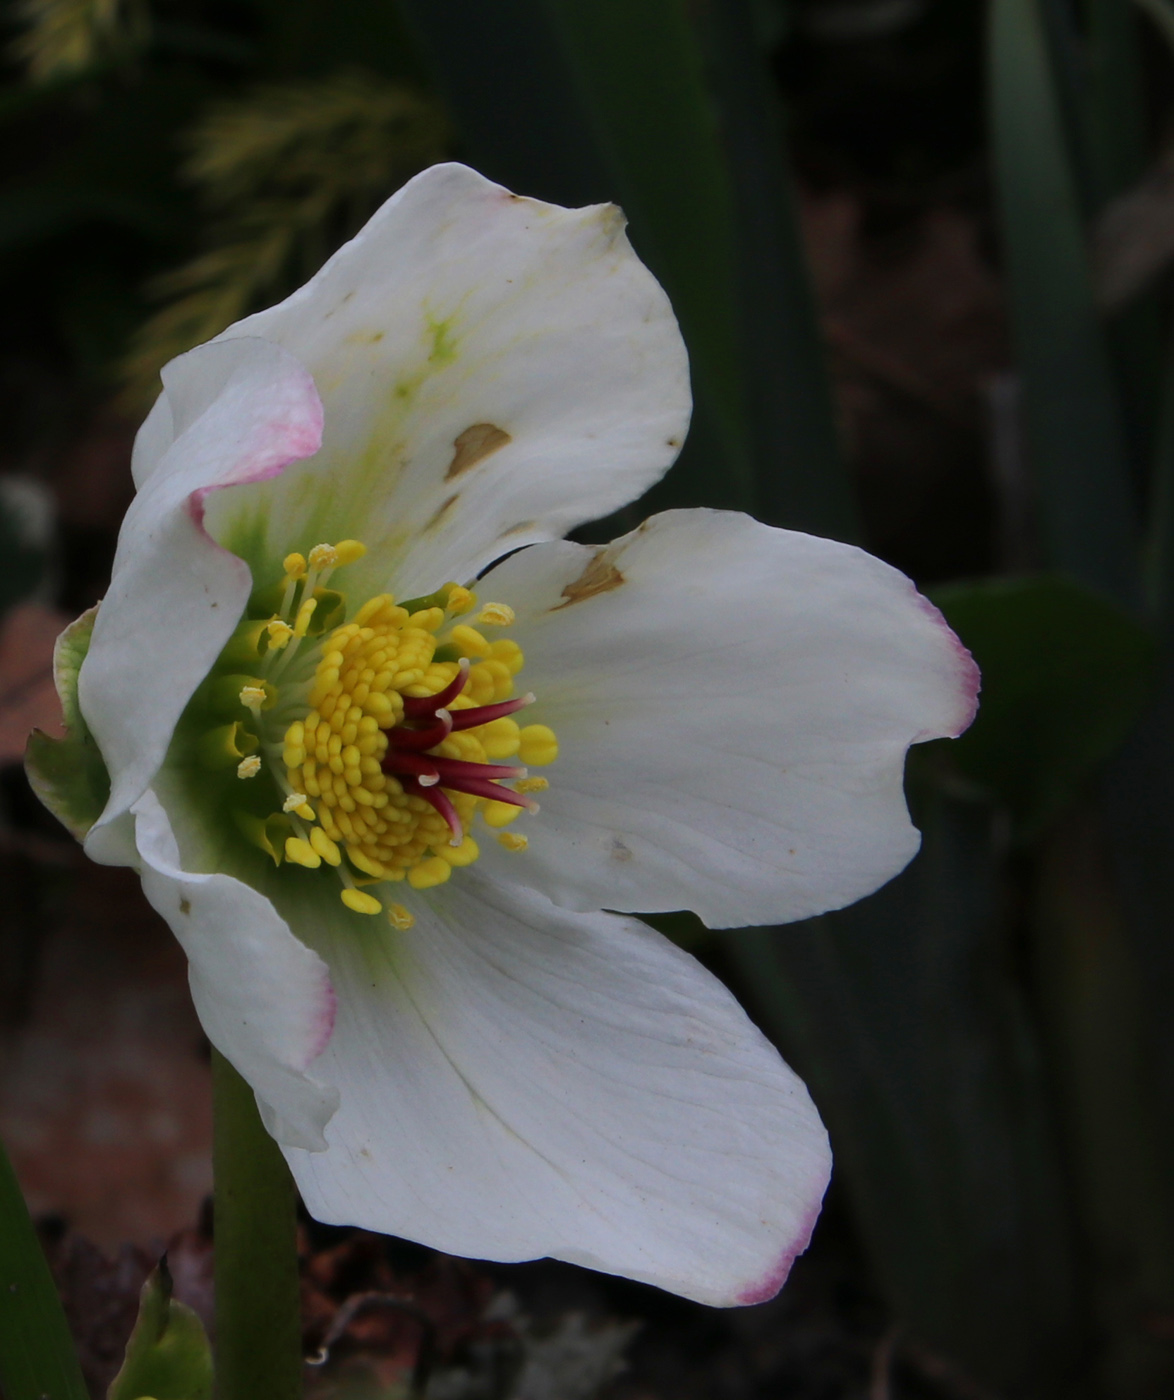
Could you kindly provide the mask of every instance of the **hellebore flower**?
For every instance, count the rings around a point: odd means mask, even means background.
[[[134,448],[135,499],[123,525],[108,596],[61,638],[58,667],[70,736],[61,748],[35,737],[29,756],[34,783],[100,862],[131,865],[188,954],[193,997],[208,1036],[251,1085],[312,1215],[507,1261],[549,1254],[721,1305],[770,1297],[808,1240],[830,1170],[826,1135],[803,1087],[718,981],[685,953],[628,914],[691,908],[711,927],[781,922],[851,903],[894,875],[917,849],[901,786],[909,744],[962,731],[974,714],[976,670],[941,618],[902,575],[856,549],[706,509],[663,513],[604,549],[560,541],[566,530],[635,499],[669,467],[685,434],[690,408],[686,354],[665,295],[632,253],[614,207],[570,211],[517,197],[451,164],[413,179],[300,292],[171,363]]]

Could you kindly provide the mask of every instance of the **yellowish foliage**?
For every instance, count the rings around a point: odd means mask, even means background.
[[[16,11],[25,28],[12,45],[13,55],[26,67],[30,77],[39,82],[83,71],[112,56],[130,51],[139,46],[146,36],[147,14],[141,0],[22,0]]]
[[[128,396],[137,407],[151,401],[158,387],[158,371],[169,359],[209,339],[243,315],[273,301],[311,275],[340,242],[358,229],[378,204],[415,172],[444,157],[450,133],[439,105],[399,84],[351,71],[321,80],[267,86],[242,99],[215,106],[192,131],[183,176],[199,188],[209,219],[206,250],[183,267],[156,280],[150,291],[166,304],[142,327],[125,367]]]

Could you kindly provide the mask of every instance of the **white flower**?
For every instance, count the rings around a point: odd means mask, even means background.
[[[614,208],[569,211],[516,197],[453,164],[415,178],[297,294],[172,363],[134,450],[137,494],[121,533],[110,590],[93,621],[76,624],[60,646],[66,715],[96,742],[110,779],[109,799],[85,840],[94,859],[132,865],[190,957],[193,998],[210,1039],[249,1081],[314,1216],[411,1237],[447,1251],[508,1261],[550,1254],[720,1305],[770,1297],[809,1238],[830,1169],[825,1133],[802,1085],[707,970],[627,912],[694,909],[711,928],[792,920],[852,902],[898,872],[918,846],[902,800],[903,756],[910,743],[961,731],[974,713],[975,669],[939,616],[899,573],[851,547],[769,528],[741,515],[699,510],[663,513],[604,550],[551,540],[638,497],[674,460],[690,414],[686,355],[666,297],[632,253]],[[33,754],[34,781],[70,817],[63,781],[44,745]]]

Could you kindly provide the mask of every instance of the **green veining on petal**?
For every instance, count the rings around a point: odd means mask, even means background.
[[[452,333],[455,317],[439,320],[429,317],[427,323],[432,336],[432,348],[429,358],[430,363],[436,366],[445,365],[452,362],[457,357],[457,342]]]
[[[359,370],[371,346],[349,346],[340,351],[340,362],[329,367],[310,364],[327,413],[324,447],[317,457],[290,467],[277,479],[235,487],[208,500],[208,525],[218,542],[248,563],[256,580],[278,576],[283,555],[291,548],[307,548],[323,540],[360,536],[372,547],[372,558],[393,559],[408,546],[420,524],[384,512],[385,504],[394,499],[400,479],[427,431],[427,416],[417,417],[424,388],[460,361],[463,332],[460,304],[440,312],[422,305],[416,345],[401,361],[381,364],[377,371],[385,386],[382,403],[368,421],[361,442],[345,446],[334,437],[335,413],[331,404],[348,373]],[[387,586],[387,579],[361,576],[363,591],[374,593]]]

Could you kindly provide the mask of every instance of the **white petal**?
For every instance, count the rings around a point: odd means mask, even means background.
[[[553,726],[561,744],[538,815],[514,823],[531,841],[525,853],[509,854],[483,840],[483,858],[499,878],[530,883],[566,907],[648,911],[690,908],[713,927],[790,921],[852,903],[897,873],[913,856],[920,840],[903,802],[903,758],[910,743],[961,732],[973,717],[978,680],[973,662],[938,614],[902,574],[853,547],[768,527],[731,512],[683,511],[657,516],[601,553],[571,544],[543,546],[517,554],[481,581],[479,592],[518,610],[510,632],[526,652],[522,683],[540,697],[523,719]]]
[[[716,1306],[760,1300],[778,1290],[794,1257],[806,1247],[829,1174],[827,1138],[804,1088],[722,985],[689,956],[634,919],[563,912],[532,892],[505,889],[466,869],[448,885],[415,902],[416,926],[402,935],[379,920],[354,916],[316,929],[340,998],[337,1027],[320,1065],[343,1094],[339,1112],[327,1128],[327,1153],[286,1152],[309,1211],[323,1221],[360,1224],[464,1255],[512,1260],[548,1255],[637,1279]]]
[[[338,1090],[307,1070],[330,1038],[335,1016],[335,998],[326,963],[293,935],[267,898],[241,881],[225,874],[195,874],[182,869],[177,843],[164,808],[150,789],[134,804],[135,827],[144,890],[150,903],[167,922],[187,954],[193,1002],[208,1038],[255,1090],[268,1130],[284,1145],[315,1151],[325,1148],[323,1129],[338,1105]]]
[[[167,413],[157,410],[148,421],[154,452],[162,438],[159,426],[169,415],[174,437],[144,481],[123,523],[109,591],[101,604],[79,680],[79,704],[112,776],[109,805],[89,838],[100,857],[104,828],[138,799],[162,761],[180,714],[237,623],[251,588],[250,569],[212,540],[202,525],[206,500],[221,488],[276,476],[291,462],[315,452],[321,435],[321,408],[310,376],[289,354],[260,340],[242,340],[229,344],[204,346],[172,362],[163,373]]]
[[[175,433],[168,392],[161,393],[137,432],[133,446],[131,463],[132,477],[136,490],[141,489],[148,476],[152,474],[174,441]],[[172,372],[170,363],[164,372],[170,379]]]
[[[490,560],[531,541],[555,538],[586,519],[600,517],[641,494],[674,460],[686,430],[690,405],[686,352],[666,296],[629,247],[620,213],[611,205],[572,211],[515,196],[459,164],[428,169],[400,190],[309,283],[285,302],[229,328],[224,338],[256,334],[284,346],[312,371],[327,413],[320,456],[276,483],[220,500],[208,526],[231,549],[239,538],[265,541],[249,561],[280,576],[280,560],[289,550],[346,537],[363,539],[372,552],[337,585],[367,594],[388,587],[418,594],[453,578],[464,582]]]

